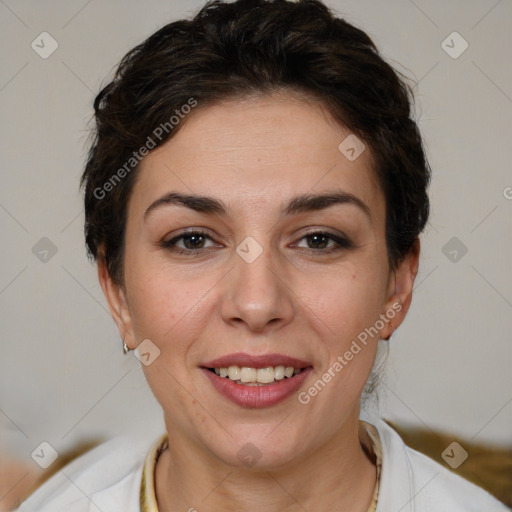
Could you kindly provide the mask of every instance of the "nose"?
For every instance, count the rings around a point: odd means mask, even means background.
[[[269,249],[265,248],[255,261],[248,262],[238,254],[234,254],[234,267],[227,277],[221,312],[224,321],[236,327],[243,323],[250,332],[264,333],[284,327],[292,320],[294,311],[293,292],[287,284],[287,277],[285,269],[278,264],[279,259],[271,254]]]

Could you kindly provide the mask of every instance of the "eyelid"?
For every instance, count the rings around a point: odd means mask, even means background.
[[[308,226],[300,230],[298,235],[294,235],[300,239],[306,236],[310,235],[319,234],[323,234],[337,238],[350,239],[344,232],[331,228],[319,226]]]
[[[355,247],[355,245],[350,238],[343,233],[334,233],[327,229],[323,228],[315,228],[302,234],[298,238],[298,242],[309,236],[320,235],[324,235],[332,241],[333,241],[337,244],[336,246],[324,249],[318,249],[302,248],[307,251],[320,253],[322,252],[327,253],[331,251],[335,251],[337,249],[346,249]]]
[[[329,239],[335,243],[335,245],[321,249],[315,249],[304,247],[299,248],[310,253],[325,254],[339,250],[357,247],[345,233],[334,233],[328,228],[317,227],[315,228],[310,228],[309,231],[304,232],[297,236],[295,244],[299,243],[309,236],[320,235],[324,235]],[[160,244],[165,248],[171,250],[177,253],[193,255],[200,253],[205,253],[209,250],[214,248],[214,246],[192,249],[185,249],[176,246],[177,242],[188,235],[199,235],[204,237],[215,243],[215,239],[210,234],[208,228],[187,228],[168,239],[164,240]]]
[[[185,230],[181,231],[176,234],[169,237],[164,238],[162,244],[167,246],[171,246],[171,243],[181,239],[187,236],[194,235],[200,235],[211,240],[211,241],[215,241],[214,237],[210,233],[206,228],[186,228]],[[186,251],[193,251],[193,249],[189,249],[191,250]]]

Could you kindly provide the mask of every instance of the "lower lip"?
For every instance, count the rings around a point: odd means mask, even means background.
[[[309,367],[304,369],[298,374],[291,378],[285,378],[274,383],[261,386],[247,386],[242,384],[238,384],[228,378],[218,376],[213,372],[205,368],[201,368],[205,373],[208,378],[218,392],[236,404],[240,406],[256,408],[268,407],[280,403],[298,390],[313,368]]]

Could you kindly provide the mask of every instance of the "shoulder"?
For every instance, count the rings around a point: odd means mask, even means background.
[[[125,436],[120,436],[99,445],[66,465],[42,485],[19,506],[15,512],[85,512],[101,510],[132,512],[139,512],[139,492],[145,455],[153,441],[148,443]]]
[[[508,512],[508,508],[483,489],[462,478],[425,455],[406,446],[398,434],[383,421],[379,420],[373,424],[377,429],[382,445],[382,460],[381,483],[377,511],[400,510],[404,512],[480,512],[484,510],[488,512]]]

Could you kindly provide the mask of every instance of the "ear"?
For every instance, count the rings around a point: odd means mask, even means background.
[[[116,283],[109,274],[105,259],[102,255],[99,255],[97,261],[98,278],[109,307],[112,316],[117,326],[120,336],[129,348],[135,349],[137,344],[134,334],[131,315],[128,303],[126,299],[126,292],[123,286]]]
[[[418,270],[420,250],[420,242],[417,238],[408,254],[403,258],[396,269],[391,271],[388,285],[387,298],[384,307],[383,313],[389,320],[380,332],[381,339],[388,340],[393,332],[404,320],[411,303],[413,287]]]

